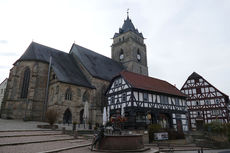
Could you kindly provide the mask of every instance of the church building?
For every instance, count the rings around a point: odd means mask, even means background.
[[[68,53],[33,42],[29,46],[21,57],[15,62],[13,67],[10,71],[9,79],[6,90],[5,98],[2,104],[2,118],[14,118],[30,120],[41,120],[45,118],[45,112],[50,109],[56,109],[59,115],[58,122],[63,123],[67,123],[75,122],[78,124],[91,124],[102,123],[102,117],[103,109],[106,105],[111,114],[117,109],[124,110],[124,114],[129,117],[127,126],[135,126],[139,127],[147,125],[146,112],[149,112],[152,116],[151,123],[161,123],[165,126],[186,130],[186,118],[185,116],[186,110],[184,106],[186,96],[175,87],[165,81],[148,77],[147,53],[143,35],[134,26],[128,15],[122,27],[119,30],[119,32],[114,34],[111,52],[111,58],[106,57],[91,50],[85,48],[74,43]]]

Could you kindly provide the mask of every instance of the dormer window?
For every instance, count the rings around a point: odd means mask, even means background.
[[[123,48],[122,50],[121,48],[119,59],[120,57],[120,61],[122,61],[124,58]]]

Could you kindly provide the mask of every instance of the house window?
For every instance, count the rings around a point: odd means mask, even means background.
[[[149,94],[145,93],[143,95],[143,101],[146,102],[148,101],[148,95]]]
[[[145,114],[141,112],[137,112],[136,115],[136,122],[145,122],[146,120],[146,115]]]
[[[197,88],[196,90],[197,94],[201,94],[201,88]]]
[[[122,96],[122,102],[126,102],[127,101],[126,94],[127,93],[123,93]]]
[[[113,95],[111,98],[111,104],[114,104],[115,103],[115,99]]]
[[[206,105],[210,105],[210,103],[211,105],[210,100],[205,100]]]
[[[215,103],[218,104],[220,103],[220,99],[215,99]]]
[[[65,100],[72,100],[72,90],[71,92],[70,88],[68,88],[65,93]]]
[[[175,105],[178,106],[179,106],[179,99],[177,98],[175,98]]]
[[[29,85],[30,75],[30,69],[28,68],[27,67],[24,73],[23,82],[21,92],[21,98],[27,98]]]
[[[213,116],[217,116],[221,114],[221,110],[212,110],[212,114]]]

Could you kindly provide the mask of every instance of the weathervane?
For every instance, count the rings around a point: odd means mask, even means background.
[[[127,10],[127,17],[129,17],[129,7]]]

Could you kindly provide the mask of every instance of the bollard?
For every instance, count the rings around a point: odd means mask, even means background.
[[[78,137],[78,132],[76,131],[74,131],[74,139],[77,139]]]
[[[203,153],[203,148],[201,146],[201,153]]]
[[[67,133],[65,131],[65,127],[62,127],[62,134],[63,134]]]
[[[200,153],[200,150],[198,148],[198,153]]]

